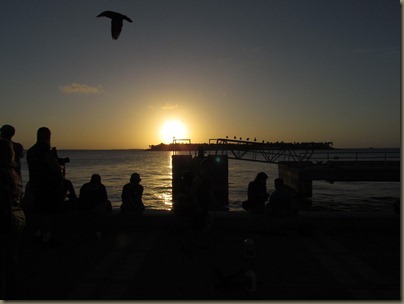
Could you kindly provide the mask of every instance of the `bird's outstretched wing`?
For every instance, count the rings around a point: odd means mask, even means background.
[[[113,39],[116,40],[117,40],[120,34],[122,29],[123,23],[122,19],[112,19],[111,22],[111,34]]]
[[[128,17],[127,16],[116,12],[110,11],[105,11],[96,16],[99,17],[107,17],[113,19],[125,19],[127,21],[132,23],[132,20]]]

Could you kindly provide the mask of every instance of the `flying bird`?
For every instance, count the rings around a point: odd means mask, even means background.
[[[117,40],[121,32],[123,24],[123,20],[125,20],[132,23],[132,20],[128,17],[122,14],[111,11],[105,11],[101,13],[96,17],[107,17],[111,19],[111,33],[113,40]]]

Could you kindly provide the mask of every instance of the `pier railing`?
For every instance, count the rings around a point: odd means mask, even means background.
[[[269,147],[268,144],[249,141],[226,139],[220,138],[218,139],[210,139],[209,143],[213,148],[208,151],[209,154],[226,155],[231,159],[235,159],[258,162],[275,163],[282,161],[306,162],[309,161],[313,154],[314,150],[312,149],[287,149],[279,147]]]
[[[356,163],[371,162],[373,163],[380,162],[380,164],[384,162],[400,161],[400,149],[344,149],[321,150],[306,148],[308,149],[295,148],[297,149],[268,146],[267,144],[248,141],[225,139],[220,138],[218,139],[210,139],[209,143],[213,148],[208,150],[208,154],[227,155],[229,159],[233,159],[258,162],[274,163],[285,162],[293,162],[304,163],[311,162],[321,164],[335,162],[345,162]]]
[[[400,161],[400,151],[390,150],[386,149],[377,150],[379,149],[365,149],[361,150],[357,149],[343,149],[345,150],[321,151],[316,151],[313,155],[312,161],[319,164],[323,163],[338,162],[349,162],[353,164],[358,163],[383,163]]]

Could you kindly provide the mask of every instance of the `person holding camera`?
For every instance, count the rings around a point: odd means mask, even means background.
[[[38,219],[34,233],[34,238],[42,243],[43,247],[55,247],[61,244],[51,237],[52,215],[58,212],[60,207],[64,201],[65,189],[65,184],[63,176],[62,168],[59,163],[57,156],[51,148],[51,132],[49,128],[42,127],[37,130],[37,142],[27,151],[27,161],[28,165],[30,186],[33,202],[33,212],[37,215]]]

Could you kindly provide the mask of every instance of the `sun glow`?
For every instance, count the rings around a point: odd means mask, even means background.
[[[169,143],[173,142],[173,139],[185,139],[187,136],[187,130],[184,124],[181,122],[177,120],[171,120],[164,123],[161,130],[161,137],[164,143]]]

